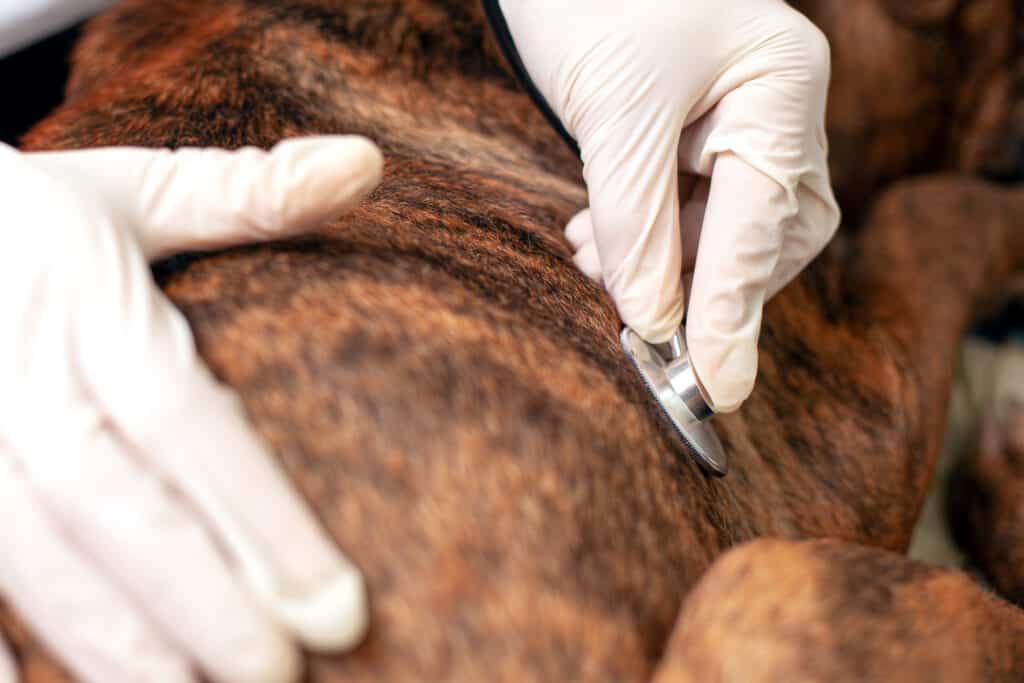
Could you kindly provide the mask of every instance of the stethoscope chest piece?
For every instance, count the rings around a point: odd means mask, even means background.
[[[722,444],[709,421],[714,412],[704,395],[686,349],[684,332],[682,328],[665,344],[652,345],[629,327],[624,327],[620,337],[625,353],[632,362],[666,418],[673,427],[688,451],[706,471],[715,476],[724,476],[728,469],[728,460]]]

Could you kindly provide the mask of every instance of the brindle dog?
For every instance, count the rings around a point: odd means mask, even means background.
[[[953,174],[897,183],[881,194],[860,230],[842,239],[767,307],[757,388],[740,413],[715,419],[734,466],[725,480],[705,478],[672,438],[618,346],[619,321],[606,294],[574,268],[560,228],[586,202],[577,164],[504,70],[473,0],[134,0],[91,25],[77,51],[66,103],[26,139],[30,149],[115,145],[270,145],[284,137],[310,133],[363,133],[380,143],[388,159],[384,183],[360,209],[307,239],[176,259],[157,268],[163,286],[192,323],[202,355],[221,378],[240,392],[251,417],[337,540],[366,573],[373,599],[369,640],[350,656],[309,659],[314,681],[559,681],[1018,680],[1024,670],[1024,613],[984,593],[962,574],[920,566],[902,557],[927,489],[943,430],[955,351],[964,327],[1024,260],[1024,193]],[[834,2],[802,3],[833,37],[837,77],[831,118],[839,190],[849,207],[888,180],[914,170],[982,167],[1009,116],[1014,12],[1011,1]],[[65,680],[38,645],[9,614],[4,621],[28,683]],[[938,51],[951,44],[967,46],[961,59],[946,60]],[[981,37],[979,16],[994,30]],[[932,58],[950,68],[933,74]]]

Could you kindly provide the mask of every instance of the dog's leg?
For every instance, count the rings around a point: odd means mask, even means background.
[[[976,446],[953,482],[950,508],[958,541],[968,554],[972,562],[1003,596],[1019,604],[1024,604],[1024,393],[1021,382],[1024,378],[1024,350],[1012,346],[1002,352],[997,362],[994,394],[981,419]]]
[[[763,540],[743,545],[721,557],[689,595],[653,683],[816,681],[990,682],[1019,680],[1024,667],[1024,612],[984,592],[963,573],[920,564],[893,553],[835,541],[800,542]]]
[[[880,350],[876,358],[894,360],[888,370],[895,371],[903,392],[897,410],[903,415],[907,454],[890,474],[903,477],[904,489],[892,499],[911,503],[912,517],[906,520],[910,529],[926,494],[935,458],[941,448],[957,352],[963,334],[970,322],[1002,297],[1008,278],[1024,265],[1024,191],[999,187],[965,177],[937,176],[901,182],[882,195],[870,213],[866,227],[850,247],[847,266],[841,270],[843,296],[850,337],[868,339]],[[869,353],[860,359],[863,384],[870,385],[876,369]],[[870,490],[872,477],[862,482]],[[882,466],[874,476],[887,472]]]

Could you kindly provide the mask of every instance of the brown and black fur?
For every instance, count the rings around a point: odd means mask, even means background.
[[[1024,607],[1024,406],[1013,404],[995,407],[983,418],[975,450],[961,467],[961,475],[955,480],[950,505],[955,521],[958,540],[967,551],[974,564],[1003,596]]]
[[[942,435],[956,343],[977,308],[998,296],[1008,275],[1024,263],[1024,191],[997,188],[958,174],[901,182],[882,193],[857,235],[836,245],[769,305],[763,330],[758,387],[740,413],[715,419],[734,466],[726,480],[706,479],[671,437],[617,344],[618,321],[608,296],[574,268],[560,228],[586,201],[578,166],[500,63],[473,0],[134,0],[92,24],[78,48],[66,103],[25,140],[32,149],[118,144],[268,146],[285,137],[314,133],[361,133],[378,141],[387,156],[384,183],[360,208],[307,239],[172,260],[157,269],[162,285],[192,323],[200,351],[217,375],[240,392],[250,416],[336,539],[364,570],[373,597],[369,639],[350,656],[309,660],[313,681],[546,681],[879,680],[875,672],[900,671],[900,680],[1018,680],[1024,670],[1024,613],[984,595],[962,576],[911,564],[901,557],[924,498]],[[936,115],[933,143],[864,159],[863,185],[849,153],[836,156],[838,190],[854,198],[912,170],[969,168],[946,135],[984,105],[944,91]],[[5,621],[29,683],[64,680],[42,650],[9,615]],[[1012,9],[1012,3],[978,0],[942,16],[952,36],[976,7]],[[834,5],[802,3],[834,35],[842,24]],[[1009,104],[976,134],[996,138],[1011,120]],[[897,28],[913,24],[877,3],[857,2]],[[865,108],[864,136],[898,125]],[[1012,58],[1012,29],[1000,57],[982,70],[994,79]],[[932,43],[935,26],[901,32],[891,40]],[[956,90],[971,74],[967,63],[950,72],[947,88]]]

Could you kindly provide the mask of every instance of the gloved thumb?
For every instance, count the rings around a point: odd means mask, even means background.
[[[85,192],[113,211],[117,224],[133,229],[149,261],[183,251],[213,249],[246,242],[285,238],[313,228],[351,208],[380,182],[383,163],[381,153],[371,141],[357,136],[320,136],[285,140],[268,152],[252,147],[231,151],[213,148],[184,148],[176,151],[118,147],[62,152],[29,153],[24,156],[31,164]]]
[[[735,411],[752,391],[757,372],[758,358],[757,347],[764,303],[780,257],[786,224],[797,214],[796,202],[783,187],[733,154],[721,153],[715,160],[709,197],[699,244],[686,324],[687,343],[693,364],[716,412]]]

